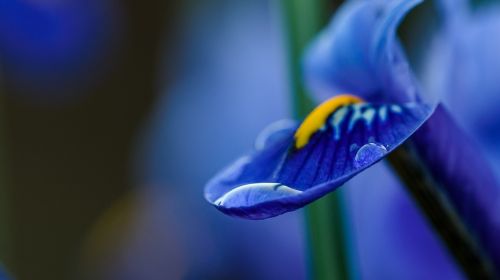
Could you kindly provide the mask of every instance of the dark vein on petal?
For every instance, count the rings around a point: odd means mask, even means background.
[[[316,148],[317,144],[320,142],[319,139],[321,137],[314,137],[314,135],[312,136],[315,138],[316,138],[314,143],[311,143],[307,145],[312,145],[307,151],[307,153],[297,169],[291,180],[291,182],[296,183],[297,180],[300,175],[302,169],[309,159],[309,158],[312,153]],[[304,149],[308,146],[305,146],[305,147],[301,149]],[[310,142],[312,139],[311,137],[311,139]]]

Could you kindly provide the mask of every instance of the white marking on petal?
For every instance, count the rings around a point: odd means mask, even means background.
[[[379,109],[379,116],[382,121],[385,121],[387,119],[387,115],[388,111],[386,106],[381,106]]]
[[[363,117],[367,124],[367,126],[371,126],[371,124],[373,121],[376,114],[376,110],[372,108],[369,108],[364,112]]]
[[[358,121],[363,120],[366,124],[369,127],[373,121],[374,117],[375,117],[376,113],[375,109],[368,107],[363,113],[363,109],[368,105],[364,104],[356,104],[352,106],[351,106],[353,110],[353,114],[350,121],[348,129],[350,132]]]
[[[331,124],[333,128],[334,132],[334,139],[336,140],[340,139],[341,127],[340,127],[342,123],[345,118],[348,111],[348,108],[346,107],[342,107],[335,112],[331,119]]]

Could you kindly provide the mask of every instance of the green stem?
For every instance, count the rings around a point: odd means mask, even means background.
[[[336,191],[317,201],[306,208],[306,212],[309,234],[309,240],[311,257],[310,264],[310,272],[313,279],[323,280],[324,279],[349,279],[348,261],[344,221],[345,217],[343,209],[343,197],[342,192]]]
[[[325,0],[282,0],[282,5],[285,28],[287,33],[287,40],[290,81],[291,84],[293,113],[296,118],[301,119],[305,117],[311,110],[314,106],[312,101],[309,96],[304,87],[300,65],[301,61],[301,57],[305,48],[327,21],[328,15],[325,10],[329,1]]]
[[[306,208],[306,218],[308,229],[310,260],[310,270],[311,278],[320,280],[341,279],[349,279],[346,244],[345,225],[342,201],[342,192],[336,191],[315,202]],[[294,116],[298,119],[302,119],[313,109],[313,103],[304,87],[300,64],[301,57],[306,46],[321,28],[325,26],[334,8],[333,1],[323,0],[282,0],[282,6],[284,13],[285,27],[287,31],[289,62]]]

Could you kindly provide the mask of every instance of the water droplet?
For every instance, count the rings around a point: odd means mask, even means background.
[[[363,145],[357,152],[354,159],[354,165],[356,168],[360,168],[370,164],[376,161],[382,157],[388,152],[386,148],[382,144],[374,143],[370,143]]]

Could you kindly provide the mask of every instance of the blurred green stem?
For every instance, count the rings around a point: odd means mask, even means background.
[[[343,212],[342,192],[336,191],[315,202],[306,208],[306,219],[308,227],[310,274],[312,279],[324,280],[339,279],[349,279],[347,255],[345,237],[345,216]],[[325,0],[281,0],[285,27],[287,32],[288,56],[294,116],[298,119],[302,119],[313,109],[313,103],[304,87],[300,64],[301,57],[306,46],[321,28],[325,26],[334,7],[333,2]]]

